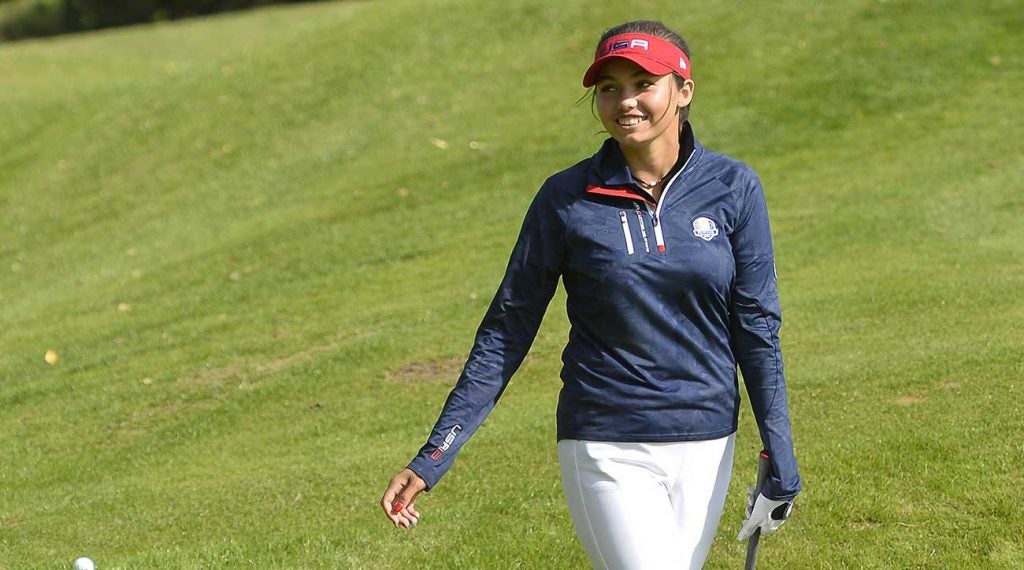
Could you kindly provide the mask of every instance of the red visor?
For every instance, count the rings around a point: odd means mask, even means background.
[[[684,52],[667,40],[649,34],[635,33],[628,33],[611,37],[600,45],[595,54],[595,59],[583,77],[583,87],[590,87],[596,84],[601,67],[608,61],[614,58],[623,58],[632,61],[649,73],[656,75],[675,73],[690,80],[690,67],[688,59]]]

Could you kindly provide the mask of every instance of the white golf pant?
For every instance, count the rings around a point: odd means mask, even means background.
[[[562,440],[557,445],[564,490],[577,535],[593,567],[598,570],[684,570],[701,568],[711,547],[724,505],[732,469],[735,435],[708,441],[660,443],[633,443]]]

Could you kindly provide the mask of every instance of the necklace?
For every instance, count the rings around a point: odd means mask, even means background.
[[[636,183],[642,188],[649,191],[659,184],[664,178],[664,176],[657,179],[652,182],[645,181],[638,178],[634,176],[633,178]]]

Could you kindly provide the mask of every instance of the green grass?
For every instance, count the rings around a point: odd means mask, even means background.
[[[554,418],[559,352],[567,331],[561,295],[556,298],[532,352],[500,404],[437,489],[419,501],[425,519],[411,533],[393,530],[375,505],[387,481],[420,447],[455,377],[501,273],[527,204],[544,177],[592,153],[603,138],[586,105],[574,106],[594,40],[603,29],[627,18],[655,16],[680,29],[693,45],[697,92],[692,119],[703,143],[748,161],[764,179],[774,226],[785,316],[784,337],[797,449],[806,486],[791,522],[762,544],[762,565],[774,568],[1017,568],[1024,565],[1020,501],[1024,387],[1024,197],[1022,17],[1014,1],[797,1],[758,4],[651,2],[642,10],[590,2],[388,1],[278,7],[204,19],[0,46],[0,458],[0,569],[62,568],[83,554],[110,568],[577,568],[585,564],[564,506],[555,461]],[[756,429],[744,410],[732,494],[707,568],[740,567],[741,494],[755,472]],[[61,355],[54,367],[42,360],[48,348]]]

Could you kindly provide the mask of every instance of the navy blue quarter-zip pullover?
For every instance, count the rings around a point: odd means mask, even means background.
[[[487,416],[529,350],[560,277],[564,283],[571,329],[562,357],[561,388],[557,412],[557,439],[628,442],[667,442],[717,439],[736,432],[740,401],[736,364],[741,370],[764,446],[771,456],[772,473],[763,492],[770,499],[789,500],[802,488],[793,449],[779,336],[781,318],[768,216],[760,180],[746,164],[701,147],[687,123],[682,133],[680,160],[658,203],[635,183],[617,143],[609,138],[594,156],[550,177],[541,188],[528,211],[503,280],[479,328],[467,362],[429,438],[409,467],[432,488],[451,466],[458,451]]]

